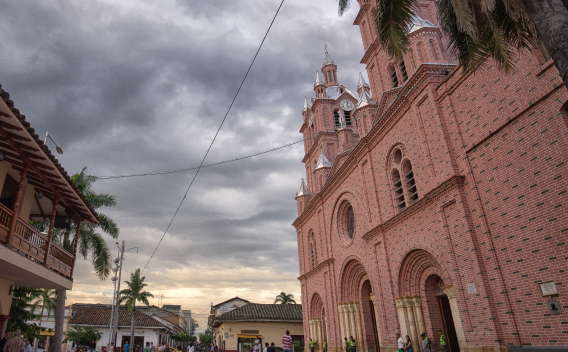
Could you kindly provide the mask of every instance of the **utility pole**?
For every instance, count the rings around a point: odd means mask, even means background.
[[[125,242],[123,239],[122,244],[119,248],[120,256],[118,266],[119,270],[117,271],[119,272],[117,288],[116,293],[114,300],[116,305],[114,310],[115,312],[113,319],[114,321],[113,325],[112,338],[115,348],[117,347],[116,341],[117,337],[118,319],[120,311],[120,285],[124,254],[125,250]],[[116,352],[114,351],[108,351],[111,352]]]
[[[109,331],[109,337],[107,347],[107,351],[112,352],[116,352],[110,350],[111,343],[113,340],[113,332],[115,308],[116,291],[117,287],[117,281],[119,280],[117,276],[118,274],[120,259],[118,256],[114,261],[115,265],[117,266],[111,269],[114,273],[114,277],[111,279],[114,283],[113,300],[112,302],[111,315]],[[118,254],[120,257],[120,246],[118,246]],[[120,243],[116,242],[117,246]]]

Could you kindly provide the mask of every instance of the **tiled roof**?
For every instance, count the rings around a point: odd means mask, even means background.
[[[88,325],[93,325],[98,326],[103,325],[110,325],[111,308],[107,307],[93,306],[79,306],[70,319],[69,324]],[[137,327],[164,327],[164,325],[158,321],[138,311],[134,311],[135,315],[135,323]],[[119,310],[118,326],[125,326],[129,327],[131,324],[131,315],[124,307]]]
[[[230,321],[285,321],[289,322],[294,321],[303,322],[302,308],[302,304],[260,304],[251,303],[235,309],[214,318],[217,322]]]

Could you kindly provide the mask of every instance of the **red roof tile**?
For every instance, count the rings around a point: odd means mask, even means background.
[[[87,325],[93,325],[98,326],[103,325],[110,325],[111,308],[103,307],[80,306],[73,314],[68,324]],[[135,317],[135,324],[139,327],[165,327],[163,324],[149,316],[137,311],[134,311]],[[131,315],[125,308],[121,308],[118,321],[118,326],[130,327],[131,323]]]

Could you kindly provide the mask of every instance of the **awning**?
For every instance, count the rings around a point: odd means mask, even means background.
[[[256,339],[258,337],[262,338],[262,335],[244,335],[238,334],[237,337],[240,338],[249,338]]]
[[[55,333],[53,330],[52,332],[46,331],[41,331],[40,334],[40,336],[54,336],[55,334]]]

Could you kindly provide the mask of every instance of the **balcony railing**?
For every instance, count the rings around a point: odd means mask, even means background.
[[[16,250],[30,259],[41,264],[45,264],[50,268],[68,278],[71,278],[74,259],[74,255],[70,253],[58,244],[52,242],[50,248],[50,252],[45,262],[45,251],[47,246],[48,238],[26,222],[18,217],[16,223],[13,237],[9,244]],[[8,236],[11,220],[13,216],[13,212],[2,204],[0,204],[0,242],[6,243]]]

